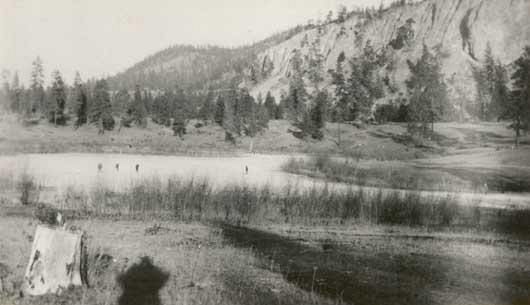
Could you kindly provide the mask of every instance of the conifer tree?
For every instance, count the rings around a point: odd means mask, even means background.
[[[199,112],[199,117],[206,123],[214,119],[214,95],[212,90],[210,89],[207,94],[204,98],[201,106]]]
[[[87,95],[83,86],[81,77],[79,73],[80,72],[76,72],[74,80],[74,89],[73,87],[74,95],[74,102],[75,100],[74,111],[77,118],[75,124],[77,128],[87,123],[88,119],[88,100]]]
[[[521,131],[526,131],[530,130],[530,46],[525,46],[523,53],[515,62],[515,70],[511,77],[513,82],[510,94],[510,98],[503,103],[503,118],[509,119],[512,123],[510,126],[515,132],[515,145],[519,146]]]
[[[121,89],[113,95],[112,102],[113,114],[121,116],[126,113],[129,115],[132,113],[131,97],[126,89]]]
[[[52,82],[50,104],[48,108],[48,117],[50,122],[54,123],[54,125],[63,125],[67,122],[64,113],[66,102],[66,91],[64,82],[61,75],[59,71],[55,70],[52,74]]]
[[[18,73],[19,72],[15,71],[12,82],[10,88],[10,107],[11,111],[15,112],[19,112],[20,111],[22,107],[21,103],[23,87],[21,89]]]
[[[409,112],[409,131],[414,132],[419,131],[421,135],[426,136],[428,133],[428,125],[431,125],[431,133],[434,132],[434,122],[441,119],[448,108],[447,88],[441,72],[441,66],[437,58],[430,53],[426,45],[424,45],[421,58],[415,63],[408,61],[411,76],[406,82],[410,97]]]
[[[313,139],[322,140],[323,136],[322,128],[325,126],[328,98],[326,91],[319,91],[313,102],[313,104],[311,108],[309,117],[310,121],[309,125],[310,127],[309,131]]]
[[[100,80],[96,81],[92,96],[93,96],[93,100],[92,104],[90,108],[90,113],[89,118],[90,122],[98,124],[100,134],[105,130],[113,130],[115,122],[112,113],[112,108],[110,100],[110,96],[108,90],[108,85],[105,79]]]
[[[9,109],[10,97],[10,86],[9,81],[10,73],[7,69],[3,69],[1,74],[2,78],[2,88],[0,104],[0,110],[7,110]]]
[[[277,107],[276,102],[270,91],[268,91],[265,98],[264,105],[265,108],[270,119],[279,119],[279,117],[277,117]]]
[[[376,99],[384,97],[383,83],[376,75],[376,71],[378,63],[378,57],[369,40],[363,49],[363,53],[358,57],[353,58],[350,62],[350,73],[347,82],[348,108],[345,112],[351,117],[349,119],[361,117],[369,117],[371,114],[372,107]]]
[[[221,95],[220,94],[217,98],[215,110],[215,114],[214,119],[217,124],[221,126],[223,126],[223,121],[225,109],[225,103]]]
[[[32,63],[32,69],[30,82],[31,96],[31,100],[32,100],[30,109],[32,113],[39,111],[44,111],[44,73],[43,64],[41,58],[37,57]],[[52,78],[52,82],[54,81]]]
[[[301,55],[300,50],[295,50],[293,56],[291,60],[291,76],[289,82],[289,90],[286,97],[285,101],[287,114],[287,118],[294,124],[298,123],[304,120],[304,114],[306,110],[307,94],[304,82],[303,77],[304,72],[302,67],[303,63]]]
[[[472,66],[472,71],[475,82],[477,95],[477,115],[481,120],[486,121],[498,119],[501,113],[502,104],[507,97],[505,89],[507,82],[506,70],[500,62],[494,58],[490,44],[488,43],[485,51],[483,63],[479,67]]]
[[[139,85],[136,85],[133,100],[131,107],[131,114],[134,121],[137,126],[145,127],[146,125],[147,110],[146,109],[145,102],[142,96],[141,90]]]
[[[174,105],[172,113],[173,120],[174,119],[172,128],[173,128],[175,134],[182,138],[185,133],[186,135],[186,125],[187,119],[189,115],[187,108],[187,102],[185,93],[183,89],[177,86],[175,92],[174,99],[172,105]]]

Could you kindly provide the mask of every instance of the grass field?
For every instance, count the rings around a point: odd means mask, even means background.
[[[509,147],[510,132],[500,124],[492,126],[486,125],[440,124],[440,137],[430,143],[418,143],[403,137],[406,130],[405,126],[396,124],[382,125],[366,125],[363,129],[347,124],[341,124],[340,129],[336,123],[328,123],[324,131],[324,141],[304,141],[297,139],[287,132],[291,125],[286,121],[270,121],[269,128],[252,139],[246,137],[238,138],[235,145],[224,142],[224,130],[219,126],[212,124],[199,128],[195,128],[196,121],[191,121],[187,127],[187,134],[181,139],[172,135],[171,129],[151,123],[144,129],[134,128],[124,128],[99,135],[96,126],[84,126],[75,130],[73,126],[56,127],[46,122],[41,122],[37,125],[24,126],[14,115],[2,115],[0,119],[0,153],[46,153],[69,152],[109,152],[165,154],[223,154],[241,151],[248,152],[252,143],[253,151],[262,153],[321,152],[350,156],[354,158],[384,160],[407,160],[443,153],[453,146],[461,148],[478,147],[486,145],[490,147]],[[502,141],[496,138],[492,141],[485,143],[480,135],[491,135],[498,136],[502,136]]]
[[[318,153],[318,157],[304,157],[291,160],[285,169],[294,173],[373,187],[346,186],[339,192],[324,186],[300,188],[289,184],[280,189],[260,185],[226,184],[216,187],[206,179],[140,179],[125,189],[118,190],[106,184],[84,189],[73,187],[49,197],[48,205],[65,213],[69,224],[88,232],[89,286],[67,290],[59,296],[21,297],[18,293],[27,262],[37,221],[34,216],[40,192],[51,192],[30,175],[1,176],[0,184],[0,304],[132,304],[128,296],[135,295],[122,284],[141,273],[141,283],[158,282],[162,288],[141,292],[160,298],[160,304],[524,304],[530,304],[530,208],[503,203],[497,207],[480,204],[464,205],[457,198],[468,193],[516,192],[523,197],[528,190],[530,156],[526,137],[522,149],[511,150],[511,132],[501,124],[436,124],[437,136],[430,141],[406,138],[404,126],[392,124],[359,128],[344,123],[339,146],[336,124],[328,124],[323,142],[301,141],[286,132],[290,125],[284,121],[271,121],[269,130],[253,139],[254,151],[273,153]],[[236,155],[249,150],[251,139],[241,137],[234,146],[224,142],[224,133],[219,126],[190,127],[183,140],[172,136],[169,129],[150,124],[146,129],[123,129],[98,136],[95,127],[57,128],[48,124],[24,127],[11,117],[0,120],[0,153],[101,152],[199,155],[203,156]],[[442,196],[415,190],[451,190]],[[499,198],[510,198],[510,193]]]
[[[75,220],[70,223],[88,232],[89,274],[90,286],[68,290],[59,295],[21,298],[17,292],[27,263],[35,221],[24,217],[2,217],[0,224],[3,242],[0,251],[0,259],[8,268],[8,274],[3,280],[5,289],[0,294],[0,304],[116,304],[125,292],[117,280],[128,276],[127,270],[144,266],[142,270],[147,276],[139,280],[151,282],[164,279],[162,289],[148,292],[159,296],[162,304],[420,304],[527,304],[530,299],[530,262],[527,254],[530,249],[528,241],[507,238],[499,234],[453,233],[426,233],[422,230],[399,227],[377,226],[272,226],[246,227],[192,222],[115,220]],[[153,265],[140,265],[143,257],[149,257]]]

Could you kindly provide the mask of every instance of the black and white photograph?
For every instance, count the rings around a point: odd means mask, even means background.
[[[530,305],[530,0],[27,0],[0,0],[0,305],[516,305]]]

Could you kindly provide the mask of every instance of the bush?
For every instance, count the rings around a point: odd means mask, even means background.
[[[133,122],[133,118],[129,116],[126,116],[121,119],[121,126],[124,127],[129,128],[131,127]]]
[[[17,188],[20,193],[20,200],[21,204],[26,205],[30,205],[38,202],[40,194],[40,189],[34,177],[26,173],[23,173],[20,178],[19,182],[17,184]]]
[[[102,118],[103,128],[106,130],[113,130],[115,125],[115,121],[113,117],[110,113],[104,113],[102,114]]]
[[[376,121],[380,124],[391,122],[406,122],[408,117],[408,109],[407,105],[402,104],[398,105],[392,104],[382,104],[377,107],[374,116]]]

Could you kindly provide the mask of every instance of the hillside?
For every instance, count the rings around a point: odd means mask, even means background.
[[[226,49],[214,47],[198,48],[177,46],[157,53],[111,79],[113,85],[130,85],[136,82],[148,87],[172,86],[177,83],[200,89],[209,86],[221,88],[234,79],[243,86],[248,87],[253,95],[270,91],[278,98],[282,90],[287,89],[290,73],[290,64],[294,50],[300,50],[303,55],[308,54],[310,45],[319,35],[320,41],[320,53],[326,58],[322,73],[325,77],[322,86],[330,89],[330,76],[328,71],[335,68],[337,58],[342,51],[348,59],[357,56],[368,42],[385,60],[378,74],[387,81],[386,99],[405,91],[403,82],[408,76],[407,60],[419,58],[424,44],[441,58],[444,73],[453,101],[459,104],[471,100],[474,94],[474,84],[471,74],[471,66],[479,64],[487,45],[490,44],[494,56],[507,67],[520,55],[524,46],[530,44],[530,2],[526,0],[448,0],[444,1],[428,0],[418,3],[396,6],[367,14],[352,13],[342,22],[335,20],[320,26],[299,27],[274,36],[255,45],[232,49]]]

